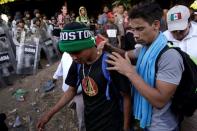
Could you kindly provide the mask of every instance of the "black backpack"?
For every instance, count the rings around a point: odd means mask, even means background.
[[[180,82],[178,86],[174,95],[173,95],[171,107],[173,113],[175,113],[181,119],[183,119],[184,116],[192,116],[195,111],[197,108],[197,66],[187,53],[183,52],[180,48],[176,47],[171,47],[168,45],[161,51],[158,58],[165,52],[167,50],[172,48],[178,51],[182,57],[183,58],[184,68],[185,69],[182,75],[181,81]],[[158,61],[158,59],[157,58],[157,63]],[[156,68],[157,70],[157,67]]]

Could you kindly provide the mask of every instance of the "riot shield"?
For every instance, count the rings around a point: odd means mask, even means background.
[[[11,61],[10,55],[8,51],[4,51],[6,52],[0,52],[0,71],[3,77],[7,77],[11,75],[13,72],[14,74],[14,68]]]
[[[48,63],[51,64],[57,61],[59,57],[58,55],[57,48],[55,46],[54,41],[50,38],[47,39],[41,43],[41,47],[45,53]]]
[[[39,44],[35,43],[27,43],[29,44],[25,43],[27,44],[15,45],[17,46],[16,50],[17,58],[17,66],[16,73],[19,74],[34,74],[36,73],[39,60],[39,52],[40,54],[39,48]]]
[[[59,39],[58,37],[54,37],[50,38],[52,39],[55,50],[57,53],[59,58],[61,58],[62,54],[61,55],[60,51],[58,47]]]
[[[16,63],[14,55],[9,43],[9,41],[6,37],[6,36],[1,35],[0,38],[0,73],[2,77],[9,77],[10,75],[15,73],[15,70],[16,66],[15,68]]]
[[[6,47],[7,49],[10,53],[9,53],[11,56],[12,62],[15,62],[15,52],[14,52],[15,50],[15,46],[13,42],[9,31],[6,27],[4,28],[2,27],[4,26],[0,27],[0,41],[4,43],[4,45],[8,46]]]
[[[15,57],[15,46],[12,40],[11,30],[9,30],[9,28],[5,25],[0,24],[0,37],[6,37],[9,43],[9,45],[11,48],[14,55]]]

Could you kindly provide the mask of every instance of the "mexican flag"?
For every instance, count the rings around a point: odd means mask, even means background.
[[[176,14],[171,14],[171,18],[170,16],[171,21],[178,20],[182,18],[181,13],[174,13]]]

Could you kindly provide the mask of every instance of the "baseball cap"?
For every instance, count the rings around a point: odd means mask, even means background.
[[[175,6],[168,11],[167,16],[167,22],[168,30],[170,31],[181,30],[185,30],[188,25],[188,20],[190,16],[190,14],[189,10],[186,6],[180,5],[176,5],[178,6]]]
[[[108,12],[107,14],[107,18],[114,18],[114,14],[112,12]]]

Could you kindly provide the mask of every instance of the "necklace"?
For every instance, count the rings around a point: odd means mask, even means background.
[[[84,63],[83,65],[83,78],[82,83],[85,83],[81,85],[85,85],[82,87],[86,89],[84,89],[85,91],[85,92],[89,94],[89,95],[93,93],[93,88],[92,83],[89,76],[90,70],[91,72],[92,64],[90,67],[86,76],[84,69]]]
[[[84,66],[83,64],[83,77],[84,77],[82,81],[82,85],[83,91],[84,91],[86,95],[90,96],[94,96],[98,94],[98,87],[94,80],[90,77],[89,76],[91,69],[92,69],[92,65],[89,67],[87,75],[85,75]]]
[[[83,71],[83,77],[86,78],[84,77],[89,77],[89,74],[91,70],[93,63],[98,60],[99,56],[101,55],[100,51],[97,51],[96,55],[97,55],[95,60],[90,63],[92,63],[88,71],[87,76],[85,73],[84,64],[82,65]]]
[[[82,67],[83,69],[83,76],[84,78],[89,76],[90,70],[91,72],[92,64],[90,67],[86,76],[84,66],[84,63]]]
[[[85,93],[89,96],[94,96],[98,93],[98,89],[97,85],[94,80],[90,77],[89,77],[92,67],[93,66],[95,61],[97,61],[100,55],[100,53],[98,50],[97,52],[96,56],[97,55],[94,61],[92,62],[91,63],[91,64],[87,72],[86,73],[88,74],[85,74],[84,63],[82,66],[82,75],[83,73],[82,87]]]

